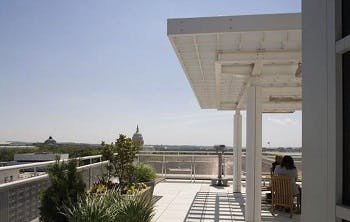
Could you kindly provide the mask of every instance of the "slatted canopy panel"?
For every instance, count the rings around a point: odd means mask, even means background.
[[[301,86],[302,82],[301,68],[301,14],[288,14],[254,15],[174,19],[168,19],[168,36],[201,108],[206,109],[231,110],[238,109],[242,110],[246,109],[246,90],[249,85],[257,85],[262,87],[262,96],[263,112],[292,112],[296,110],[301,110],[302,96]]]

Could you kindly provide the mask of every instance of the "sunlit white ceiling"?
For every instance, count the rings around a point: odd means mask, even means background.
[[[246,106],[246,90],[249,85],[255,84],[262,87],[263,112],[290,112],[301,109],[301,101],[302,95],[301,86],[302,82],[301,73],[297,71],[301,63],[301,14],[276,14],[274,15],[259,15],[177,19],[168,19],[168,37],[173,47],[201,107],[205,109],[232,110],[239,109],[244,110]]]

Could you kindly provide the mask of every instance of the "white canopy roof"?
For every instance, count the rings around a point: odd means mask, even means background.
[[[300,69],[301,59],[301,14],[289,14],[255,15],[175,19],[168,19],[168,36],[201,107],[205,109],[232,110],[239,109],[244,110],[246,105],[246,89],[251,83],[262,87],[263,112],[291,112],[301,109],[302,92],[301,87],[302,81]]]

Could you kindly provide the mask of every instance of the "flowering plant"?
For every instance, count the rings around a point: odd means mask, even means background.
[[[98,178],[98,180],[94,182],[91,188],[88,192],[88,193],[92,194],[96,193],[97,194],[105,193],[108,190],[110,190],[118,188],[119,184],[116,184],[114,183],[109,179],[102,177],[103,178]]]
[[[135,194],[142,190],[143,189],[147,188],[147,185],[144,183],[133,183],[126,185],[122,190],[122,194],[126,194],[130,195]]]

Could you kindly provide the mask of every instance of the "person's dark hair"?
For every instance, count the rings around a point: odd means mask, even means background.
[[[282,169],[283,167],[289,170],[294,169],[296,168],[294,164],[294,161],[292,157],[287,155],[283,157],[281,164],[280,165]]]

